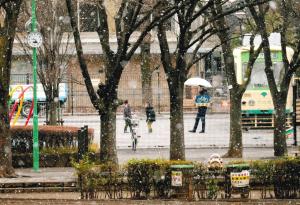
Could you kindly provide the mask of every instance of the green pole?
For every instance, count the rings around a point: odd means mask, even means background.
[[[33,59],[33,89],[34,105],[33,124],[33,170],[35,171],[39,171],[39,151],[38,132],[38,123],[37,104],[37,48],[33,48],[32,61]],[[36,32],[36,0],[33,0],[31,1],[32,5],[32,25],[31,30],[32,32]]]

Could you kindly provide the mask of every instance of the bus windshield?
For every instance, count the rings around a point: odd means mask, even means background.
[[[268,83],[267,78],[265,72],[265,66],[264,62],[256,62],[253,67],[253,68],[250,81],[248,87],[249,88],[268,88]],[[277,85],[281,81],[283,74],[283,63],[281,62],[273,62],[272,69],[273,69],[275,81]],[[243,72],[245,75],[246,66],[247,68],[247,63],[244,63],[243,66]]]

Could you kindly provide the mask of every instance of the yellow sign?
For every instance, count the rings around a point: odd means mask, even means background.
[[[251,173],[247,170],[243,170],[242,172],[231,172],[230,175],[231,183],[232,187],[245,187],[249,186],[250,174]]]

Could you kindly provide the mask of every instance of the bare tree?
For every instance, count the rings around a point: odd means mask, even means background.
[[[80,34],[76,23],[76,19],[71,0],[66,0],[68,10],[71,20],[77,53],[83,77],[92,103],[99,113],[101,120],[100,154],[100,162],[108,162],[117,163],[116,144],[116,112],[117,108],[121,103],[117,96],[118,85],[124,68],[142,42],[147,33],[160,21],[174,15],[173,8],[166,8],[162,6],[162,2],[158,1],[155,5],[152,1],[137,0],[139,1],[127,0],[122,0],[115,17],[115,33],[117,41],[117,47],[115,51],[111,47],[109,39],[111,34],[109,29],[107,15],[107,9],[104,4],[103,0],[94,1],[94,4],[98,7],[100,24],[97,31],[99,37],[106,69],[105,75],[105,84],[100,84],[96,94],[92,85],[83,54],[80,37]],[[154,10],[160,10],[161,16],[152,19],[151,18],[151,14]],[[131,41],[134,32],[138,34],[138,35],[135,41]],[[147,24],[147,19],[151,19],[148,23]]]
[[[65,3],[57,0],[47,0],[45,1],[39,1],[37,5],[38,9],[37,18],[42,36],[43,36],[43,41],[42,46],[38,48],[38,75],[46,96],[47,108],[47,113],[49,110],[49,125],[57,125],[57,109],[59,106],[59,85],[65,77],[66,72],[69,62],[69,57],[71,50],[69,46],[70,43],[71,33],[67,32],[70,25],[69,16],[68,18]],[[21,46],[29,61],[32,62],[31,55],[31,49],[28,44],[27,44],[23,33],[17,34],[17,39],[21,45]],[[30,8],[28,4],[24,3],[22,8],[23,12],[22,18],[29,19],[30,13]]]
[[[183,97],[184,83],[186,80],[191,67],[197,62],[213,52],[216,48],[221,46],[225,51],[227,55],[231,56],[231,61],[232,69],[225,71],[230,85],[234,82],[235,90],[240,86],[236,82],[232,53],[230,41],[230,36],[226,35],[228,28],[226,25],[220,26],[221,22],[226,23],[223,20],[227,14],[228,15],[245,8],[247,4],[240,2],[236,2],[235,6],[230,7],[226,7],[226,10],[222,10],[227,1],[215,1],[211,0],[207,1],[189,0],[179,9],[177,11],[179,30],[176,50],[171,53],[168,43],[168,41],[164,24],[160,24],[158,30],[158,36],[161,52],[161,59],[167,78],[170,95],[170,113],[171,117],[170,128],[171,129],[170,136],[170,158],[176,160],[185,158],[184,147],[183,106]],[[239,124],[241,111],[240,112],[240,104],[242,93],[239,93],[240,101],[235,103],[239,108],[231,109],[231,137],[237,135],[241,140],[241,125]],[[219,45],[218,43],[206,54],[199,55],[199,50],[204,43],[206,41],[214,36],[214,35],[221,36]],[[199,24],[197,28],[192,28],[192,23],[197,23]],[[219,2],[220,8],[216,9],[216,2]],[[179,4],[180,0],[175,0],[174,3]],[[194,50],[190,55],[188,50]],[[234,129],[235,125],[240,127]],[[198,21],[200,17],[202,21]],[[239,147],[242,147],[241,142]]]
[[[300,54],[300,37],[298,20],[299,22],[299,8],[295,2],[297,1],[289,0],[278,0],[277,3],[277,11],[272,8],[268,5],[262,5],[250,7],[250,11],[262,38],[262,42],[265,62],[265,70],[275,110],[274,125],[274,156],[283,156],[287,154],[287,148],[285,132],[286,128],[286,105],[289,88],[293,74],[300,65],[299,52]],[[272,65],[271,51],[270,44],[268,37],[270,33],[276,31],[280,33],[281,39],[281,46],[283,62],[283,69],[281,73],[280,79],[276,82]],[[279,14],[281,21],[278,21],[275,29],[268,27],[267,16],[274,12],[277,12],[277,16]],[[290,46],[294,48],[294,53],[290,60],[287,53],[287,46]],[[291,37],[290,33],[294,34],[292,38],[288,38]]]
[[[222,44],[222,50],[224,62],[225,70],[225,74],[229,85],[230,93],[230,139],[229,148],[228,152],[223,157],[242,157],[243,151],[242,138],[241,115],[241,103],[242,97],[249,83],[254,63],[262,49],[262,44],[255,50],[254,43],[254,39],[256,32],[258,31],[254,30],[250,39],[249,60],[245,71],[244,80],[242,84],[238,84],[234,63],[235,65],[233,54],[233,47],[232,45],[234,36],[232,35],[230,27],[232,26],[226,17],[222,16],[217,20],[213,23],[215,28],[219,31],[217,35],[220,40]],[[210,19],[219,14],[224,13],[223,1],[219,0],[216,0],[211,15]]]
[[[0,66],[1,70],[0,75],[0,177],[6,177],[14,175],[14,171],[12,165],[11,141],[11,137],[9,119],[8,115],[9,111],[8,103],[9,97],[9,93],[10,77],[11,69],[12,51],[15,34],[20,7],[22,0],[14,0],[6,1],[0,1],[1,22],[0,23]]]

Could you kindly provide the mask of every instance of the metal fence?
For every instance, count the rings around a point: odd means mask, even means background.
[[[73,114],[76,113],[95,113],[95,110],[91,102],[85,85],[82,79],[76,79],[71,77],[70,79],[64,79],[62,83],[67,83],[68,91],[68,97],[66,103],[62,106],[63,110],[63,113],[69,113]],[[142,90],[141,86],[133,86],[133,88],[127,87],[124,83],[119,86],[118,93],[118,97],[123,100],[127,99],[130,103],[133,110],[138,110],[143,109],[142,100]],[[158,88],[158,83],[157,78],[152,84],[152,92],[153,106],[158,110],[164,111],[168,110],[169,100],[169,91],[167,87],[161,85]],[[11,85],[28,84],[32,84],[32,75],[28,73],[26,74],[11,74]],[[46,106],[44,103],[40,103],[41,105],[41,110],[40,115],[45,115],[46,111]],[[127,76],[122,80],[125,82],[132,80]],[[91,79],[95,79],[99,76],[91,76]],[[97,83],[95,83],[95,89],[97,89]],[[140,79],[134,79],[137,81]]]

